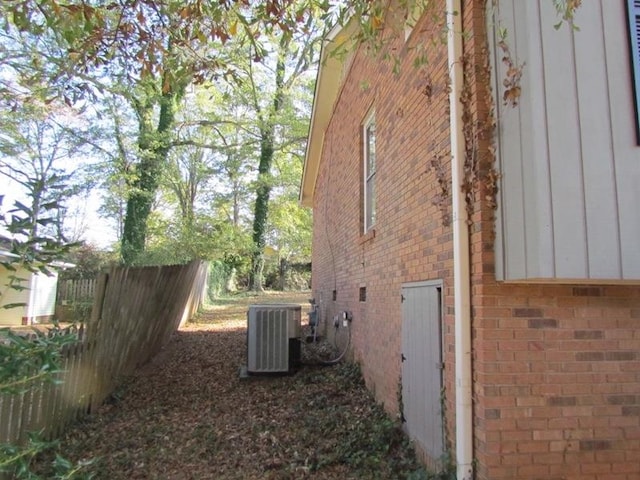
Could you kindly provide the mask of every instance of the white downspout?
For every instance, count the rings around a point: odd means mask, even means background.
[[[468,218],[462,186],[464,175],[465,142],[463,126],[463,108],[460,100],[463,88],[462,41],[462,18],[461,0],[446,0],[448,40],[448,59],[451,85],[449,98],[450,104],[450,136],[451,144],[453,244],[454,275],[455,337],[455,363],[456,433],[455,438],[456,450],[457,480],[471,480],[473,476],[473,432],[471,370],[471,333],[469,241]]]

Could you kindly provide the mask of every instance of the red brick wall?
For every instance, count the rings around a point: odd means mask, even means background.
[[[442,224],[442,211],[432,202],[440,193],[434,169],[430,168],[430,161],[438,155],[444,172],[449,172],[449,132],[446,44],[429,48],[430,64],[418,69],[412,67],[417,41],[425,43],[418,26],[406,45],[403,37],[395,40],[392,45],[403,59],[400,75],[392,73],[392,63],[378,60],[366,54],[363,47],[356,54],[325,137],[324,149],[314,197],[313,290],[325,316],[331,317],[335,312],[346,309],[353,311],[353,355],[362,365],[368,385],[391,412],[398,412],[397,396],[400,378],[401,323],[401,283],[443,278],[446,292],[450,290],[452,261],[451,250],[451,228]],[[375,109],[377,161],[376,185],[377,193],[377,218],[373,233],[363,234],[361,203],[362,193],[362,125],[371,109]],[[359,302],[359,287],[366,287],[367,302]],[[447,363],[453,365],[453,350],[448,350]],[[447,375],[447,388],[453,389],[451,376]],[[450,325],[447,334],[450,344],[453,332]],[[331,299],[334,288],[338,297],[334,303]],[[445,200],[445,205],[450,214],[449,201]],[[446,323],[453,324],[448,314]]]
[[[488,85],[483,1],[467,0],[464,7],[465,44],[468,116],[466,131],[472,153],[480,160],[475,170],[476,191],[471,227],[474,405],[474,453],[478,479],[596,479],[635,480],[640,479],[640,286],[506,285],[495,281],[493,244],[495,223],[487,177],[493,164],[491,153],[491,102]],[[455,400],[451,229],[443,224],[442,206],[433,204],[441,192],[432,160],[444,169],[445,178],[450,180],[448,94],[446,46],[427,43],[433,28],[424,20],[415,30],[407,45],[428,45],[429,64],[417,69],[412,66],[415,50],[406,47],[400,38],[392,44],[402,61],[399,75],[392,72],[390,64],[373,59],[361,49],[356,53],[327,132],[314,198],[313,291],[325,318],[341,310],[353,311],[353,357],[361,363],[367,383],[392,414],[398,411],[397,395],[400,377],[401,325],[400,287],[404,282],[443,279],[445,306],[445,381],[448,433],[453,442]],[[361,190],[361,125],[371,108],[375,108],[377,133],[377,221],[374,234],[362,235]],[[360,286],[367,286],[367,302],[358,301]],[[443,209],[451,214],[449,197]]]
[[[628,480],[640,478],[640,332],[640,288],[616,286],[504,285],[486,282],[474,287],[474,338],[475,426],[478,436],[475,455],[479,462],[479,478],[522,478],[621,479]]]

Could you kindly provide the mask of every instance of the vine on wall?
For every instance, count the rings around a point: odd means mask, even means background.
[[[495,129],[497,123],[490,80],[492,72],[489,53],[488,42],[486,38],[480,49],[481,63],[475,62],[466,54],[462,61],[464,74],[462,91],[460,100],[463,108],[463,132],[465,143],[464,177],[462,187],[465,197],[469,225],[473,222],[472,217],[480,194],[491,215],[490,222],[495,226],[495,212],[498,206],[497,199],[501,174],[496,167]],[[521,91],[520,80],[524,64],[520,65],[512,60],[505,41],[506,52],[502,61],[509,62],[507,75],[503,80],[503,85],[510,91],[505,97],[515,107]],[[481,98],[486,99],[488,111],[483,117],[480,113],[474,118],[474,99],[473,86],[479,84],[487,87]],[[493,228],[491,240],[495,239],[495,232]],[[492,247],[491,242],[487,242],[488,247]],[[480,110],[481,106],[477,104],[476,109]],[[481,148],[480,143],[487,145]]]
[[[503,104],[513,107],[517,107],[521,93],[521,79],[525,63],[520,64],[515,61],[512,55],[506,39],[506,30],[500,29],[500,40],[497,45],[501,50],[503,55],[501,60],[507,68],[502,84],[505,88],[503,95]]]
[[[450,226],[451,222],[451,215],[450,211],[451,203],[451,180],[447,169],[444,168],[443,163],[444,155],[435,152],[429,162],[429,165],[425,173],[433,170],[438,186],[438,192],[431,200],[433,205],[438,207],[441,214],[442,225],[446,227]]]

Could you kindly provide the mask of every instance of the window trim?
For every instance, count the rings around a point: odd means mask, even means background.
[[[636,131],[636,142],[640,146],[640,0],[627,0],[627,10],[628,30],[630,50],[630,55],[632,74],[632,81],[634,100]]]
[[[363,173],[363,202],[362,206],[363,216],[363,233],[365,234],[372,230],[376,222],[376,175],[377,171],[376,138],[376,129],[375,110],[372,109],[366,116],[362,125],[362,147],[363,155],[362,159]],[[370,170],[370,161],[371,155],[373,158],[373,171]],[[370,142],[371,136],[373,140],[373,149],[371,147]],[[371,185],[372,194],[369,193],[369,186]],[[373,126],[373,135],[369,132]]]

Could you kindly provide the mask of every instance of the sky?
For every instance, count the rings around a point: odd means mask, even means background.
[[[69,204],[72,215],[65,224],[72,232],[82,228],[83,232],[80,239],[85,241],[101,249],[109,249],[117,241],[115,227],[109,221],[99,216],[98,211],[101,203],[100,194],[96,191],[92,191],[87,198],[77,198],[72,200]],[[4,176],[0,174],[0,195],[4,196],[0,211],[4,214],[13,207],[15,200],[26,201],[20,185]],[[0,232],[6,233],[6,231],[0,227]]]

